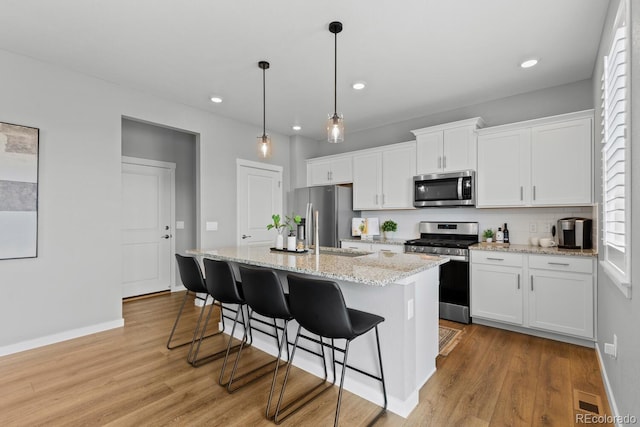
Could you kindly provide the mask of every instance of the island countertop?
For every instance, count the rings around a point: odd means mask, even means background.
[[[195,249],[186,251],[189,254],[209,258],[282,270],[322,277],[334,280],[342,280],[376,286],[385,286],[447,262],[448,260],[437,256],[382,252],[378,253],[372,253],[355,250],[321,247],[319,254],[315,254],[313,249],[306,253],[294,253],[273,251],[267,246],[248,246],[244,247],[233,247],[210,250]]]

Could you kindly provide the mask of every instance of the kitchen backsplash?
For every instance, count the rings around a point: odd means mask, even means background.
[[[510,240],[511,244],[528,244],[531,236],[551,237],[551,232],[546,230],[546,226],[550,227],[557,224],[558,219],[568,217],[581,217],[593,219],[594,230],[593,235],[593,244],[597,249],[598,237],[597,205],[587,207],[519,208],[492,209],[463,208],[425,208],[413,210],[381,211],[363,211],[361,217],[378,217],[381,223],[389,218],[398,223],[398,230],[395,234],[396,238],[409,239],[419,237],[418,226],[419,221],[464,221],[479,222],[480,233],[487,228],[497,231],[498,227],[503,227],[504,223],[508,224]],[[532,225],[536,228],[536,232],[529,231]]]

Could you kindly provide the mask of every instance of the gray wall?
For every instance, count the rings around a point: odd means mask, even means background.
[[[612,343],[614,333],[618,339],[618,357],[614,359],[602,353],[602,359],[619,415],[631,414],[640,419],[640,333],[638,329],[640,325],[640,285],[637,280],[632,280],[632,299],[627,299],[600,268],[598,274],[598,346],[602,352],[605,342]],[[631,174],[632,185],[631,190],[631,208],[633,212],[631,247],[633,273],[637,279],[640,270],[640,222],[637,221],[640,216],[640,174],[630,166],[640,164],[640,151],[637,144],[640,139],[640,85],[633,83],[640,82],[640,69],[638,60],[640,56],[640,4],[634,0],[631,2],[632,26],[632,44],[631,89],[632,93],[631,112],[631,129],[629,143],[636,142],[631,152],[631,164],[627,169]],[[611,2],[601,41],[600,50],[594,73],[594,103],[596,107],[596,117],[600,117],[600,77],[603,69],[602,58],[607,53],[619,0],[615,0]],[[596,200],[601,200],[601,170],[600,141],[596,139]],[[595,135],[600,135],[601,129],[600,121],[596,120],[595,127]]]
[[[175,188],[176,192],[175,211],[175,221],[184,221],[185,227],[181,230],[175,229],[175,224],[172,225],[176,252],[182,253],[186,250],[197,247],[196,198],[197,193],[196,184],[196,136],[192,134],[123,118],[122,123],[122,155],[127,156],[175,163]],[[181,284],[179,273],[176,268],[175,284]]]

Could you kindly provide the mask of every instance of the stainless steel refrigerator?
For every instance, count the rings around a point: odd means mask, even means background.
[[[353,212],[352,188],[347,186],[333,185],[310,187],[296,189],[293,193],[292,209],[294,214],[305,218],[305,236],[309,245],[317,244],[313,241],[314,229],[313,219],[315,210],[319,211],[318,220],[318,227],[320,246],[339,247],[341,238],[351,237],[351,226],[352,218],[361,216],[359,211]]]

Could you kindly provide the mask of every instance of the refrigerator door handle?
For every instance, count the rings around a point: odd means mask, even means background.
[[[307,247],[311,246],[312,242],[312,233],[311,235],[313,217],[312,216],[313,206],[311,202],[307,203],[305,215],[306,215],[305,226],[305,237],[307,241]]]

